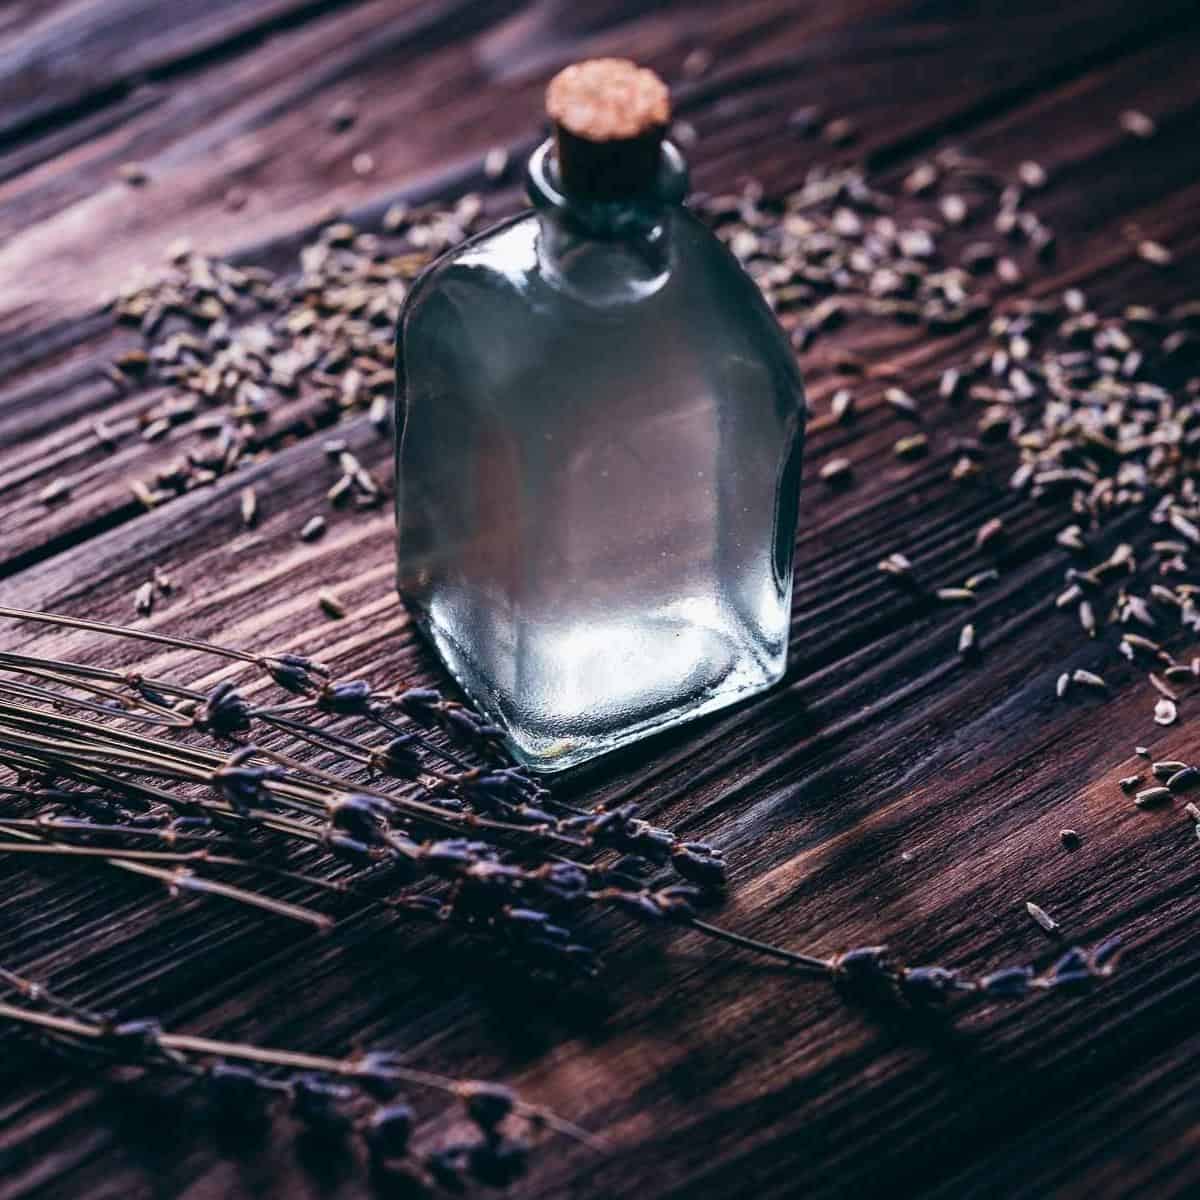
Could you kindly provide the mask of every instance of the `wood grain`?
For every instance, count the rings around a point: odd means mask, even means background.
[[[822,428],[810,439],[810,466],[835,453],[851,456],[859,483],[845,494],[805,488],[788,679],[772,694],[572,774],[562,794],[591,804],[635,797],[649,816],[721,845],[733,866],[733,891],[719,918],[732,929],[823,953],[886,938],[909,962],[949,962],[976,971],[1055,953],[1022,909],[1033,898],[1087,943],[1120,930],[1132,946],[1128,969],[1091,997],[978,1008],[954,1023],[878,1018],[811,984],[690,935],[661,939],[612,921],[592,931],[609,946],[605,996],[566,997],[480,966],[478,955],[363,913],[320,939],[215,905],[169,902],[143,883],[0,861],[0,957],[87,1002],[154,1012],[178,1027],[329,1051],[365,1040],[408,1048],[421,1066],[504,1077],[612,1140],[609,1156],[558,1145],[514,1193],[522,1197],[1185,1196],[1197,1188],[1196,841],[1180,814],[1139,812],[1116,789],[1138,742],[1176,758],[1200,753],[1200,724],[1155,728],[1143,673],[1106,667],[1112,698],[1053,700],[1056,672],[1109,660],[1051,605],[1066,563],[1052,541],[1064,514],[1020,503],[1004,486],[1012,461],[1001,451],[969,489],[947,482],[951,440],[972,422],[929,399],[942,366],[972,351],[977,330],[946,339],[853,327],[804,364],[818,413],[835,387],[831,352],[853,348],[872,363],[856,429]],[[100,412],[119,421],[155,399],[149,392],[116,397],[99,372],[129,338],[95,310],[95,294],[185,230],[208,249],[286,264],[318,209],[333,199],[374,219],[397,193],[450,194],[469,184],[488,145],[527,145],[538,132],[537,92],[552,69],[585,52],[632,52],[672,79],[697,44],[715,52],[710,72],[680,85],[677,109],[701,134],[691,156],[699,186],[714,189],[751,173],[773,189],[793,185],[825,150],[787,131],[786,114],[817,100],[862,124],[859,152],[896,177],[936,146],[962,142],[1005,166],[1036,156],[1054,180],[1037,207],[1060,233],[1060,256],[1028,285],[1036,295],[1082,285],[1101,308],[1190,296],[1200,264],[1198,20],[1193,5],[988,5],[968,18],[951,3],[745,4],[384,3],[211,5],[134,46],[121,29],[151,18],[128,4],[28,5],[29,25],[0,27],[14,53],[0,87],[22,89],[19,67],[74,39],[81,63],[47,70],[45,95],[5,114],[11,145],[0,157],[0,281],[0,601],[130,621],[134,591],[155,563],[170,568],[182,588],[147,624],[258,648],[297,648],[389,682],[437,676],[394,599],[388,515],[338,517],[314,547],[295,536],[332,481],[316,436],[149,514],[129,502],[126,479],[162,452],[132,443],[109,457],[79,437]],[[187,1096],[84,1079],[17,1044],[0,1067],[0,1197],[361,1196],[363,1164],[306,1158],[282,1123],[261,1144],[222,1147]],[[973,609],[985,656],[972,668],[953,653],[961,617],[898,594],[874,564],[902,548],[932,585],[956,582],[983,564],[972,535],[993,514],[1010,524],[1002,578]],[[894,374],[931,406],[932,455],[916,466],[896,465],[883,388]],[[2,644],[131,662],[131,646],[8,624]],[[311,131],[347,90],[362,97],[365,119],[343,146]],[[1177,252],[1167,273],[1134,258],[1122,227],[1130,221]],[[386,475],[389,446],[360,418],[344,431],[364,460]],[[1160,137],[1141,143],[1120,132],[1115,115],[1129,106],[1155,114]],[[155,182],[133,198],[110,181],[116,163],[144,159]],[[33,498],[55,473],[78,481],[71,504],[47,513]],[[236,493],[253,481],[264,498],[260,528],[239,532]],[[352,181],[345,165],[363,137],[382,164],[376,179]],[[219,203],[230,178],[244,179],[260,199],[235,219]],[[346,621],[323,618],[314,593],[331,583],[348,604]],[[254,166],[230,170],[244,137],[260,147]],[[1070,825],[1085,836],[1076,855],[1062,850],[1057,831]],[[1128,520],[1108,538],[1150,539]]]

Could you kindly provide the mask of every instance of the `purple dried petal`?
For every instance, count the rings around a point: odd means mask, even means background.
[[[919,1003],[934,1003],[943,1001],[952,994],[964,988],[959,972],[938,966],[927,966],[905,969],[901,976],[901,986],[906,998]]]
[[[312,1131],[319,1131],[328,1135],[342,1134],[349,1128],[350,1118],[344,1107],[354,1096],[353,1089],[325,1078],[317,1074],[307,1074],[295,1079],[292,1084],[292,1111],[296,1118]]]
[[[648,893],[616,890],[609,890],[608,897],[611,901],[631,914],[654,922],[663,919],[666,914],[656,901]]]
[[[324,844],[335,856],[344,860],[354,862],[371,856],[371,849],[366,843],[344,834],[329,830],[323,836]]]
[[[407,1153],[414,1122],[414,1114],[407,1104],[396,1103],[378,1108],[371,1114],[366,1127],[366,1138],[372,1154],[382,1159],[403,1158]]]
[[[340,797],[329,807],[330,817],[334,827],[365,843],[380,841],[386,827],[386,819],[390,809],[386,802],[376,797],[363,794],[349,794]]]
[[[401,694],[397,700],[398,706],[405,715],[416,721],[427,723],[434,719],[442,702],[442,696],[434,689],[412,688]]]
[[[982,993],[998,998],[1018,998],[1028,995],[1034,971],[1028,967],[1014,967],[1003,969],[990,973],[979,980],[979,988]]]
[[[490,1188],[507,1188],[523,1176],[528,1168],[529,1146],[523,1141],[510,1138],[498,1139],[492,1138],[472,1146],[468,1155],[468,1164],[471,1175],[478,1182]]]
[[[1086,952],[1079,947],[1070,947],[1053,965],[1047,973],[1052,982],[1058,982],[1061,976],[1074,974],[1078,972],[1089,973],[1089,961]]]
[[[889,951],[886,945],[853,948],[837,956],[834,961],[835,970],[843,977],[856,979],[881,978],[890,973]]]
[[[366,712],[372,697],[371,685],[366,680],[353,680],[324,686],[318,698],[317,707],[322,711],[342,715],[359,715]]]
[[[479,1081],[468,1081],[458,1085],[457,1092],[464,1103],[469,1117],[483,1130],[491,1131],[512,1112],[517,1099],[511,1089],[503,1085]]]
[[[1116,968],[1123,949],[1122,940],[1115,936],[1108,939],[1092,950],[1090,957],[1090,965],[1096,973],[1104,975],[1111,974]]]
[[[710,889],[720,889],[725,885],[727,877],[726,867],[723,859],[689,849],[681,845],[676,847],[671,856],[672,864],[677,872],[685,878]]]
[[[552,863],[538,869],[544,890],[564,900],[572,900],[583,896],[588,890],[588,876],[580,867],[568,863]]]

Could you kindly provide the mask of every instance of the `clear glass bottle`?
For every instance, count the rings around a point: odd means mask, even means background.
[[[801,381],[788,341],[756,287],[713,233],[683,206],[687,172],[677,149],[662,140],[665,110],[652,96],[658,78],[618,59],[568,67],[550,88],[574,71],[574,106],[550,103],[557,135],[532,154],[527,175],[534,208],[470,240],[435,262],[412,289],[401,317],[398,341],[398,587],[457,682],[506,734],[515,758],[540,772],[556,771],[767,688],[785,672],[804,409]]]

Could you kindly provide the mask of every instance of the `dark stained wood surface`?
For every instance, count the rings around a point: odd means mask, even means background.
[[[732,893],[719,918],[733,929],[819,954],[886,939],[910,962],[949,962],[975,971],[1054,954],[1020,903],[1035,898],[1085,943],[1121,931],[1132,946],[1127,969],[1090,997],[977,1008],[954,1023],[881,1022],[815,984],[689,936],[666,937],[612,923],[604,999],[583,1003],[481,970],[478,955],[364,914],[321,938],[224,906],[172,902],[144,884],[0,860],[0,958],[91,1004],[149,1011],[190,1030],[337,1052],[358,1041],[409,1047],[420,1066],[503,1078],[612,1140],[609,1156],[558,1142],[515,1193],[518,1197],[1185,1196],[1200,1188],[1197,841],[1180,813],[1139,812],[1116,790],[1138,742],[1180,759],[1200,754],[1200,723],[1157,729],[1143,672],[1106,668],[1112,699],[1053,700],[1057,672],[1103,661],[1052,603],[1065,561],[1053,541],[1064,514],[1024,504],[1007,490],[1008,455],[966,490],[949,483],[950,440],[971,421],[938,408],[929,458],[906,466],[891,454],[899,424],[880,398],[891,375],[922,396],[978,336],[851,330],[805,358],[810,398],[821,412],[836,385],[831,354],[854,347],[873,363],[857,429],[817,428],[808,462],[847,453],[858,484],[836,495],[810,481],[803,494],[790,668],[784,686],[744,706],[584,769],[560,784],[564,796],[591,803],[636,796],[647,816],[721,845],[732,864]],[[539,92],[552,70],[583,54],[631,53],[677,83],[677,109],[701,134],[690,156],[697,187],[718,190],[751,175],[778,191],[831,151],[788,130],[787,114],[815,102],[860,124],[862,141],[843,152],[895,177],[936,147],[961,143],[1006,167],[1036,156],[1054,179],[1037,208],[1059,233],[1060,255],[1028,284],[1034,295],[1080,284],[1100,308],[1194,297],[1200,254],[1200,14],[1191,2],[960,5],[946,0],[641,4],[628,0],[420,0],[187,2],[26,0],[0,11],[0,602],[127,622],[135,589],[154,563],[171,569],[182,589],[148,625],[254,648],[296,648],[389,681],[437,677],[392,596],[391,521],[385,514],[340,518],[314,547],[294,537],[333,479],[302,410],[281,419],[272,459],[146,514],[127,488],[164,453],[133,438],[108,455],[86,434],[95,418],[128,422],[158,398],[150,389],[118,395],[102,368],[139,336],[113,326],[99,299],[182,234],[204,250],[282,266],[331,203],[371,223],[396,196],[451,196],[475,184],[488,147],[527,148],[540,130]],[[217,1147],[181,1097],[89,1080],[22,1047],[0,1064],[0,1197],[356,1197],[368,1187],[360,1163],[305,1162],[282,1127],[254,1147]],[[953,583],[982,565],[972,534],[994,514],[1011,526],[1002,579],[972,610],[986,656],[969,668],[953,652],[963,616],[904,600],[874,567],[891,550],[905,550],[933,584]],[[1,644],[132,661],[133,647],[7,624]],[[1135,258],[1121,229],[1130,222],[1173,247],[1177,263],[1162,272]],[[346,431],[365,461],[386,472],[388,444],[360,417]],[[237,493],[259,480],[264,518],[253,535],[238,534]],[[336,140],[319,130],[342,97],[359,99],[361,120]],[[1152,112],[1161,134],[1141,143],[1117,128],[1123,108]],[[74,480],[72,500],[48,511],[36,494],[60,474]],[[313,598],[334,583],[352,615],[328,622]],[[152,184],[133,193],[113,175],[129,159],[145,163]],[[685,79],[682,62],[698,46],[714,53],[708,72]],[[1071,826],[1086,838],[1077,854],[1064,853],[1057,832]],[[221,202],[233,182],[252,193],[238,214]],[[349,161],[367,147],[378,167],[360,180]],[[498,212],[518,202],[512,186],[488,193]]]

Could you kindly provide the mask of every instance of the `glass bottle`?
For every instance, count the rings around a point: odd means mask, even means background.
[[[668,116],[666,89],[655,75],[622,60],[593,60],[560,72],[546,94],[556,133],[529,160],[528,189],[535,207],[462,244],[434,263],[413,287],[402,313],[398,338],[397,500],[399,587],[405,601],[461,687],[504,732],[515,758],[537,771],[556,771],[768,688],[785,672],[804,411],[801,379],[786,337],[752,281],[713,233],[683,206],[687,168],[663,134]]]

